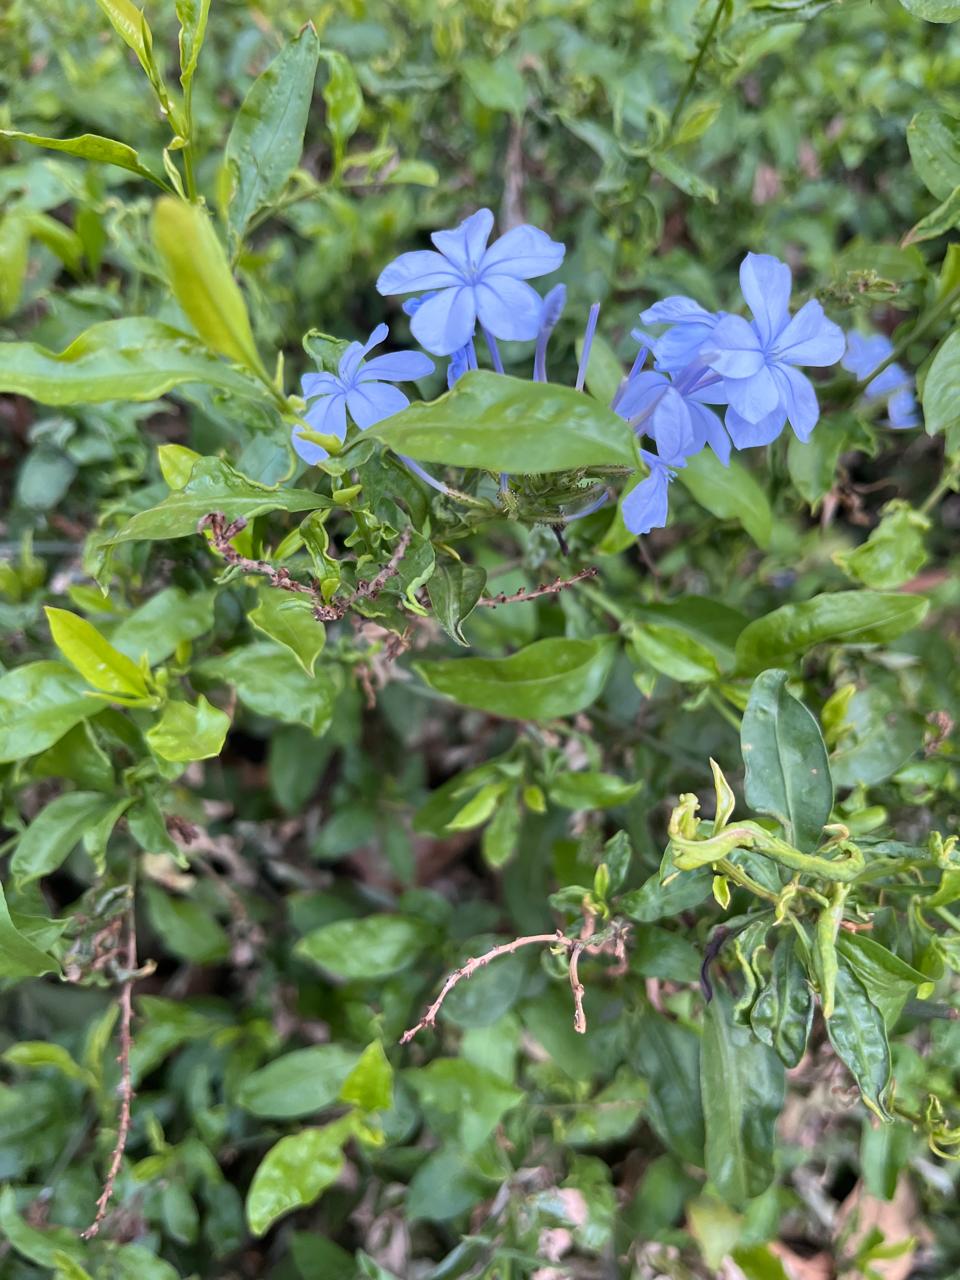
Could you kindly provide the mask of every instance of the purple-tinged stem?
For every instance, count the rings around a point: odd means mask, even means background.
[[[600,308],[600,303],[594,303],[591,307],[585,331],[583,344],[575,386],[576,391],[582,391],[584,387],[590,352],[596,329]]]

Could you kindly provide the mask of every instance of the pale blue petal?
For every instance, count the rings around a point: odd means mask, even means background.
[[[780,388],[782,404],[796,436],[803,442],[807,441],[819,418],[819,406],[814,388],[809,379],[795,368],[784,364],[773,365],[774,376]]]
[[[702,359],[713,369],[727,378],[746,379],[759,372],[764,366],[764,357],[756,330],[742,317],[728,315],[718,322],[701,350]]]
[[[480,264],[481,275],[485,276],[491,273],[523,280],[538,277],[556,270],[562,263],[565,253],[565,246],[561,243],[553,241],[546,233],[530,225],[522,225],[513,228],[498,239],[484,254]]]
[[[629,531],[638,536],[649,533],[652,529],[665,527],[668,514],[668,489],[670,477],[666,468],[654,462],[650,474],[632,489],[622,500],[621,509],[624,523]]]
[[[481,324],[498,339],[523,341],[535,339],[538,333],[542,303],[540,296],[530,285],[507,276],[498,275],[486,277],[476,287],[477,308]]]
[[[674,387],[668,387],[658,401],[649,421],[647,431],[656,442],[658,455],[665,464],[676,466],[683,465],[684,460],[695,450],[694,432],[689,409],[683,398]]]
[[[472,279],[480,264],[494,223],[493,213],[489,209],[483,208],[469,216],[456,229],[439,231],[432,234],[431,239],[435,246],[466,279]]]
[[[920,425],[920,420],[914,395],[911,386],[904,386],[892,395],[888,404],[888,415],[890,428],[900,430],[913,428]]]
[[[423,353],[411,351],[401,351],[377,356],[362,365],[357,374],[357,382],[362,383],[375,380],[395,382],[410,381],[429,375],[435,368],[434,362]]]
[[[792,281],[789,267],[772,255],[748,253],[740,266],[740,284],[746,302],[754,316],[762,345],[766,348],[789,322],[789,303]]]
[[[672,295],[654,304],[639,314],[641,321],[646,324],[668,324],[698,322],[712,325],[716,317],[691,298],[680,295]]]
[[[452,354],[447,368],[447,382],[448,388],[452,388],[456,382],[471,368],[469,344],[459,349]]]
[[[846,352],[841,362],[843,368],[855,374],[861,381],[866,380],[869,376],[893,351],[893,344],[887,337],[879,334],[868,336],[852,331],[847,336]]]
[[[319,433],[333,436],[342,441],[346,434],[345,396],[341,391],[333,395],[324,396],[317,400],[309,407],[304,415],[304,420],[308,427]],[[301,438],[299,433],[303,428],[298,424],[292,429],[291,442],[298,456],[311,466],[326,459],[329,455],[328,451],[318,444]]]
[[[365,430],[376,423],[408,407],[409,403],[408,397],[396,387],[386,383],[369,382],[355,387],[346,396],[346,405],[354,422],[361,430]]]
[[[895,363],[890,365],[868,383],[863,393],[869,398],[885,395],[896,391],[912,384],[912,379],[903,367]]]
[[[709,446],[723,464],[728,466],[731,450],[731,441],[718,415],[704,406],[688,398],[687,405],[691,416],[695,445],[693,452],[699,452],[705,445]]]
[[[301,391],[305,399],[321,395],[330,395],[342,389],[339,379],[332,372],[312,372],[304,375],[301,380]]]
[[[726,412],[724,425],[732,440],[734,447],[739,450],[768,444],[780,436],[786,421],[786,412],[781,406],[758,422],[750,422],[745,419],[731,407]]]
[[[462,284],[462,274],[442,255],[432,250],[423,250],[403,253],[382,271],[377,281],[377,289],[383,296],[430,289],[441,289]]]
[[[781,399],[780,389],[769,367],[764,365],[753,376],[746,378],[725,378],[724,389],[728,397],[728,403],[747,421],[758,422],[777,408]]]
[[[778,337],[773,352],[775,358],[794,365],[819,366],[828,366],[836,363],[843,357],[846,345],[843,331],[838,325],[826,318],[821,304],[813,298],[801,308]]]
[[[449,355],[467,343],[473,335],[476,322],[476,304],[473,288],[461,287],[442,290],[421,306],[411,320],[411,329],[418,342],[429,351],[437,355]]]
[[[338,368],[339,377],[345,386],[349,384],[354,380],[362,360],[371,349],[385,341],[389,333],[388,325],[381,323],[373,331],[365,343],[361,344],[356,342],[350,344],[341,358]]]
[[[657,403],[670,384],[664,373],[652,370],[642,370],[631,377],[619,395],[616,404],[616,413],[639,428],[647,416],[651,414]]]

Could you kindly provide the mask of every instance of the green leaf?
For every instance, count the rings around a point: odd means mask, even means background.
[[[929,240],[947,233],[960,222],[960,185],[958,185],[943,202],[922,219],[903,237],[902,244],[907,246]]]
[[[774,950],[770,976],[759,992],[750,1013],[751,1028],[760,1040],[774,1050],[787,1068],[796,1068],[805,1053],[814,1011],[813,993],[797,951],[794,936],[787,934],[779,942]]]
[[[207,346],[269,381],[255,344],[243,296],[231,273],[227,259],[207,214],[199,207],[171,197],[163,197],[155,204],[152,222],[154,244],[165,264],[171,287],[178,303],[202,340]]]
[[[735,1024],[728,995],[718,990],[707,1008],[701,1054],[701,1091],[705,1125],[705,1166],[709,1180],[725,1201],[736,1208],[744,1208],[747,1201],[761,1194],[773,1182],[776,1129],[785,1094],[784,1066],[765,1044],[758,1041],[749,1028]]]
[[[522,74],[515,64],[513,57],[505,54],[494,59],[482,58],[463,58],[460,63],[460,69],[467,84],[481,104],[489,110],[507,112],[519,118],[523,114],[526,104],[527,92]]]
[[[385,1054],[382,1043],[378,1039],[367,1046],[341,1087],[339,1101],[357,1106],[364,1112],[387,1111],[393,1107],[393,1070]]]
[[[914,578],[927,560],[924,535],[930,527],[930,520],[903,501],[894,501],[885,508],[882,520],[872,532],[866,542],[851,551],[835,551],[832,558],[845,573],[869,587],[878,590],[893,589]]]
[[[455,1131],[464,1151],[469,1153],[477,1150],[490,1136],[505,1114],[524,1100],[525,1095],[493,1072],[463,1059],[436,1059],[424,1068],[405,1071],[402,1078],[415,1090],[428,1117],[435,1112],[440,1118],[440,1123]]]
[[[589,392],[594,398],[607,405],[611,403],[625,375],[622,364],[610,344],[599,334],[595,334],[590,348],[585,379],[585,384]],[[576,344],[576,356],[581,359],[583,343],[579,338]]]
[[[937,350],[927,372],[923,387],[922,403],[926,430],[931,435],[943,432],[960,420],[960,331],[954,330],[947,337]]]
[[[927,987],[930,981],[929,977],[871,938],[861,934],[853,934],[841,929],[836,940],[837,949],[884,1017],[886,1027],[891,1030],[899,1017],[907,1000],[916,996],[918,988]]]
[[[242,1079],[236,1094],[236,1103],[257,1116],[273,1119],[292,1119],[311,1115],[335,1104],[339,1098],[341,1089],[360,1059],[360,1054],[339,1044],[332,1043],[291,1051]]]
[[[67,660],[93,688],[102,692],[140,701],[150,701],[152,696],[142,671],[129,657],[115,649],[88,621],[68,611],[45,606],[45,611],[54,643]]]
[[[750,624],[741,632],[736,645],[737,670],[741,675],[753,675],[764,669],[803,655],[820,643],[864,645],[886,643],[918,625],[928,610],[928,601],[914,596],[866,591],[849,591],[821,594],[799,603],[786,604]]]
[[[890,1081],[891,1060],[883,1014],[871,1000],[845,955],[840,954],[836,979],[836,1001],[833,1014],[826,1022],[827,1033],[835,1051],[856,1079],[864,1101],[882,1119],[891,1119],[886,1109],[884,1096]]]
[[[906,136],[913,166],[924,185],[937,199],[943,201],[960,185],[960,122],[944,113],[927,109],[916,113],[907,127]]]
[[[74,725],[102,710],[102,703],[90,696],[86,682],[66,665],[53,661],[41,661],[20,666],[0,677],[0,763],[11,762],[40,753],[59,741]]]
[[[676,473],[679,479],[699,504],[720,519],[737,519],[756,544],[762,548],[769,546],[772,529],[772,512],[765,492],[747,469],[733,458],[727,467],[708,448],[688,459],[686,465]]]
[[[190,479],[183,489],[173,493],[156,507],[136,514],[110,539],[108,546],[130,541],[168,540],[196,534],[199,521],[206,515],[219,511],[230,520],[241,518],[249,521],[258,515],[278,509],[292,513],[330,507],[330,499],[306,490],[273,488],[250,481],[225,462],[217,458],[203,457],[194,466]]]
[[[753,683],[741,727],[741,748],[746,770],[744,788],[745,800],[752,810],[775,818],[782,825],[787,841],[803,851],[811,852],[817,847],[833,806],[833,787],[827,753],[819,725],[811,712],[787,691],[788,672],[776,669],[763,672]]]
[[[294,954],[315,964],[337,977],[349,980],[371,981],[385,977],[409,966],[431,942],[432,930],[422,922],[398,915],[377,914],[360,919],[337,920],[309,933],[295,945]]]
[[[282,1139],[269,1150],[255,1172],[247,1197],[246,1211],[249,1228],[255,1236],[262,1236],[274,1221],[296,1208],[313,1203],[319,1195],[336,1181],[343,1167],[343,1144],[353,1135],[354,1123],[349,1115],[322,1128],[310,1128]]]
[[[0,884],[0,978],[14,980],[36,977],[49,973],[61,973],[60,966],[56,959],[34,944],[15,927],[11,918],[3,890]]]
[[[0,318],[14,314],[19,305],[29,263],[30,233],[29,220],[17,209],[0,217]]]
[[[53,138],[16,130],[0,129],[0,137],[12,140],[25,142],[35,146],[89,160],[95,163],[107,163],[144,177],[165,191],[170,191],[169,182],[143,164],[137,152],[128,145],[112,139],[89,133],[67,138]]]
[[[716,187],[700,178],[697,174],[681,165],[670,155],[666,153],[651,152],[646,158],[651,167],[684,193],[698,199],[705,199],[715,205],[719,199]]]
[[[694,871],[674,875],[666,884],[662,883],[660,872],[654,872],[640,888],[624,894],[618,901],[618,908],[630,918],[640,923],[650,923],[660,919],[673,917],[697,906],[710,895],[713,876],[709,868],[701,868]]]
[[[643,780],[629,783],[615,775],[593,771],[583,771],[572,773],[562,773],[548,784],[548,792],[551,800],[563,807],[577,811],[609,808],[627,803],[643,787]]]
[[[175,0],[175,7],[180,26],[178,42],[181,71],[181,83],[185,91],[189,86],[196,69],[200,52],[205,36],[211,0]]]
[[[234,686],[241,702],[252,711],[287,724],[304,724],[316,737],[326,732],[332,720],[334,703],[339,687],[336,672],[330,667],[321,668],[313,677],[308,676],[290,652],[269,643],[242,646],[221,657],[205,661],[194,668],[196,674],[205,678],[222,680]]]
[[[539,474],[615,463],[634,468],[637,462],[635,436],[625,421],[593,398],[559,385],[529,382],[479,369],[463,376],[450,391],[431,403],[419,402],[368,429],[367,434],[378,439],[399,454],[421,460],[516,474]]]
[[[322,95],[326,106],[326,122],[334,141],[337,154],[341,155],[345,144],[358,128],[363,108],[363,96],[355,73],[347,58],[337,51],[326,49],[320,55],[328,66],[328,79],[322,91]]]
[[[641,931],[636,931],[630,950],[630,970],[644,977],[652,977],[683,983],[696,983],[699,979],[703,958],[697,947],[683,936],[655,926],[650,926]]]
[[[167,952],[183,959],[192,964],[213,964],[226,959],[230,953],[230,938],[226,931],[213,915],[194,898],[174,895],[151,883],[146,883],[143,892],[148,916],[152,927]]]
[[[217,359],[193,337],[147,317],[135,317],[94,324],[58,354],[32,342],[0,343],[0,391],[23,395],[41,403],[56,406],[96,403],[115,400],[150,401],[181,384],[200,382],[245,396],[263,397],[263,391],[247,375]]]
[[[615,656],[616,647],[607,637],[602,637],[589,641],[561,638],[549,638],[535,642],[510,657],[499,659],[469,658],[415,663],[416,671],[430,687],[464,705],[509,718],[526,719],[547,719],[574,714],[585,709],[600,696]]]
[[[128,616],[110,635],[110,641],[114,648],[135,661],[145,658],[150,667],[154,667],[168,658],[182,645],[209,632],[214,624],[215,591],[205,591],[190,595],[178,587],[167,587],[160,591]]]
[[[325,628],[314,616],[314,605],[306,597],[280,589],[266,587],[259,590],[259,603],[248,615],[250,622],[260,631],[286,648],[292,653],[308,675],[313,675],[315,662],[325,644]]]
[[[942,23],[960,20],[960,0],[901,0],[901,4],[912,14],[927,21]]]
[[[652,667],[657,671],[679,682],[698,683],[711,683],[721,675],[717,659],[711,649],[679,628],[654,622],[649,622],[643,625],[629,628],[628,650],[635,659]]]
[[[176,763],[186,763],[219,756],[231,723],[229,716],[209,703],[201,694],[196,705],[179,701],[171,701],[167,703],[158,722],[145,734],[146,740],[152,751],[162,759]]]
[[[15,1066],[27,1068],[54,1068],[67,1078],[89,1086],[94,1082],[91,1074],[76,1062],[65,1047],[57,1043],[44,1041],[24,1041],[11,1046],[2,1055],[3,1061]]]
[[[318,38],[313,25],[309,23],[298,36],[288,42],[253,83],[234,119],[224,152],[224,162],[229,168],[233,186],[227,212],[229,226],[234,234],[241,236],[252,217],[261,209],[277,200],[300,159],[313,91],[319,53]]]
[[[77,791],[58,796],[42,809],[21,837],[11,860],[11,869],[18,884],[23,885],[57,870],[89,829],[114,807],[114,800],[100,793]]]
[[[700,1094],[700,1037],[689,1028],[656,1013],[648,1013],[639,1018],[631,1039],[631,1064],[649,1083],[648,1113],[650,1125],[668,1148],[686,1163],[702,1167],[704,1158],[704,1117]]]
[[[427,585],[427,592],[436,619],[447,634],[457,643],[464,646],[469,645],[462,631],[462,624],[476,606],[483,593],[486,581],[486,571],[481,567],[467,564],[460,560],[444,559],[438,561],[435,570]]]

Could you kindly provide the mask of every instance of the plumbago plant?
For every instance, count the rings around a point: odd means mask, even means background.
[[[349,147],[385,74],[373,59],[361,84],[348,59],[305,25],[252,80],[218,150],[199,71],[209,9],[178,3],[179,90],[144,14],[119,0],[100,6],[138,63],[170,138],[141,151],[88,130],[66,138],[7,128],[10,143],[90,161],[90,169],[16,170],[27,196],[4,215],[1,301],[12,318],[34,305],[31,250],[46,281],[75,268],[67,319],[0,344],[0,389],[32,425],[1,566],[0,748],[7,858],[0,896],[0,973],[5,1011],[0,1220],[14,1277],[339,1276],[787,1276],[802,1253],[829,1248],[837,1272],[871,1275],[919,1242],[825,1206],[849,1173],[864,1197],[895,1202],[914,1178],[934,1221],[954,1194],[960,1123],[956,1078],[960,876],[954,719],[960,711],[955,550],[960,462],[960,256],[919,252],[955,225],[960,178],[953,116],[924,107],[906,135],[917,174],[932,194],[900,247],[861,239],[806,263],[783,235],[720,255],[710,231],[716,274],[662,254],[612,288],[597,289],[589,220],[565,244],[516,215],[501,220],[465,191],[369,237],[369,272],[316,307],[334,333],[279,327],[266,300],[285,271],[297,288],[298,250],[259,238],[271,220],[353,209],[358,186],[428,182],[429,161]],[[604,163],[602,189],[658,214],[656,176],[693,200],[710,195],[672,150],[696,143],[722,108],[695,95],[712,42],[724,36],[731,66],[776,33],[768,8],[719,4],[704,19],[669,115],[620,100],[618,134],[579,127]],[[483,109],[522,118],[523,69],[503,60],[468,73]],[[320,65],[329,182],[301,157]],[[38,208],[45,182],[78,205],[72,227]],[[960,1250],[948,1221],[928,1256],[947,1275]],[[615,183],[627,159],[643,167],[650,194]],[[620,208],[624,265],[642,253]],[[34,529],[67,537],[67,553],[51,552]]]

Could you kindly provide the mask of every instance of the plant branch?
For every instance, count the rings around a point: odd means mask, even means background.
[[[565,580],[559,576],[551,583],[542,585],[529,590],[523,587],[513,594],[502,593],[489,597],[483,597],[477,602],[478,606],[494,608],[503,605],[521,602],[559,593],[582,581],[597,577],[599,570],[591,565]]]

